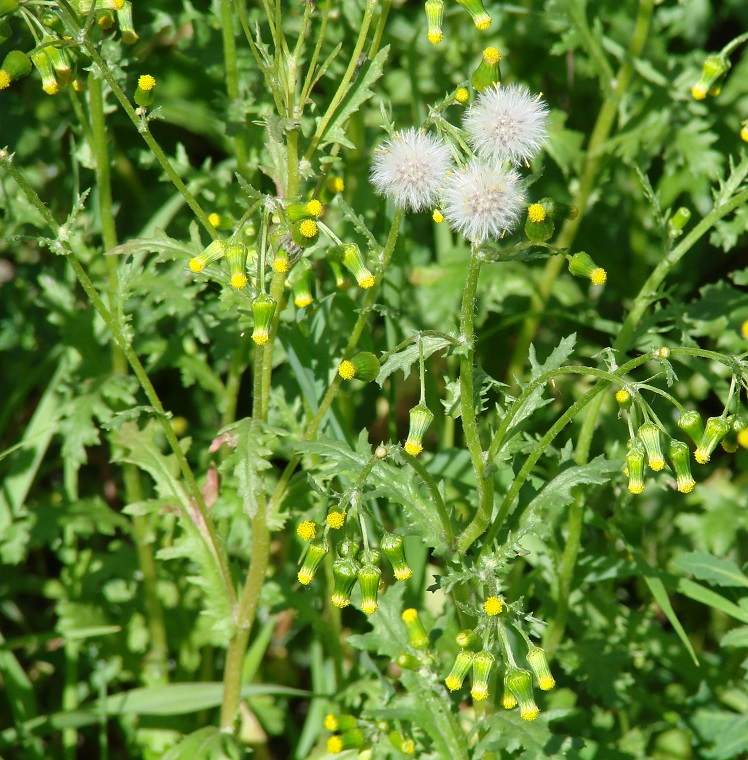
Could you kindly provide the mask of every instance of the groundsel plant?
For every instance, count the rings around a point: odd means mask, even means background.
[[[743,531],[748,447],[748,270],[724,262],[744,243],[748,181],[745,78],[731,76],[731,61],[748,34],[696,61],[697,30],[684,46],[674,30],[693,27],[687,5],[644,0],[614,9],[610,29],[594,20],[581,0],[526,8],[457,0],[467,13],[434,0],[419,8],[379,0],[232,3],[144,8],[125,0],[0,0],[0,108],[7,147],[0,149],[4,250],[10,264],[0,343],[10,348],[13,381],[0,425],[10,464],[0,494],[3,606],[0,673],[12,706],[0,732],[0,749],[16,757],[309,758],[496,760],[505,757],[692,757],[691,744],[711,758],[745,753],[747,743],[728,745],[712,726],[744,726],[745,690],[738,657],[717,655],[721,647],[745,647],[745,616]],[[587,114],[592,91],[600,112]]]

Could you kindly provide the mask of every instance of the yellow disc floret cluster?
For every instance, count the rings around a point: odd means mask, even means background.
[[[487,615],[492,616],[496,616],[501,612],[503,608],[503,604],[502,600],[495,596],[489,596],[484,602],[483,608]]]
[[[298,524],[296,531],[297,535],[304,541],[310,541],[316,537],[316,526],[314,522],[308,520]]]
[[[342,528],[345,523],[345,512],[337,511],[332,511],[327,516],[327,523],[329,527],[336,530]]]
[[[142,91],[147,92],[151,91],[156,85],[156,79],[151,75],[143,75],[139,77],[138,86]]]
[[[540,203],[536,203],[529,206],[528,211],[528,217],[531,222],[535,223],[539,223],[545,221],[547,214],[545,209]]]

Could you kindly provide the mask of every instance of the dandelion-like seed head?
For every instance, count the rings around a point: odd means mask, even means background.
[[[391,196],[398,207],[406,210],[419,211],[436,205],[446,174],[452,166],[452,159],[450,149],[436,136],[412,128],[397,133],[376,151],[371,169],[371,181],[378,193]]]
[[[506,160],[516,165],[528,163],[540,150],[547,137],[548,107],[543,100],[532,95],[524,85],[513,84],[508,86],[497,85],[484,90],[464,116],[463,123],[470,144],[480,157],[487,159]]]
[[[497,239],[514,228],[524,207],[525,197],[521,187],[519,174],[512,169],[495,168],[473,160],[460,170],[448,176],[444,196],[443,213],[451,227],[462,234],[473,243],[480,244],[491,238]]]

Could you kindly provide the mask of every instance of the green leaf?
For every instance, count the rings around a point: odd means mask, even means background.
[[[389,54],[389,46],[385,46],[372,60],[367,60],[361,67],[357,76],[349,86],[331,121],[329,122],[320,142],[319,148],[336,143],[353,150],[356,146],[348,139],[345,129],[348,120],[352,114],[356,112],[365,101],[372,97],[374,93],[370,88],[383,74],[383,66]]]
[[[742,627],[733,629],[723,636],[720,642],[720,646],[725,647],[741,647],[748,648],[748,627],[744,626]]]
[[[676,559],[673,564],[684,572],[689,573],[699,579],[717,586],[738,587],[748,587],[748,578],[735,563],[730,560],[716,557],[706,552],[694,551]]]
[[[419,342],[416,338],[410,345],[387,358],[382,364],[376,381],[381,387],[389,376],[398,370],[403,372],[404,377],[408,377],[414,364],[418,363],[420,355]],[[437,351],[447,349],[453,345],[458,339],[445,336],[423,335],[421,341],[425,360]]]
[[[744,623],[748,624],[748,611],[728,600],[719,594],[695,582],[685,578],[680,578],[678,584],[678,591],[688,597],[720,611]]]
[[[193,242],[186,243],[170,237],[162,229],[157,229],[152,237],[146,238],[134,238],[110,250],[107,255],[133,255],[147,252],[160,253],[162,260],[167,260],[187,261],[201,252],[199,246]]]
[[[742,756],[748,749],[748,715],[738,715],[722,711],[704,710],[698,712],[693,722],[696,730],[707,742],[713,742],[713,746],[706,750],[702,750],[700,756],[712,760],[732,760]]]
[[[641,560],[637,563],[643,571],[644,578],[655,600],[666,616],[697,666],[699,663],[692,645],[683,627],[674,611],[665,587],[661,579],[655,575],[654,571]]]
[[[569,736],[563,737],[550,730],[549,721],[568,715],[572,711],[559,709],[541,713],[537,719],[529,722],[521,718],[517,710],[500,710],[485,719],[486,730],[483,739],[476,748],[474,758],[483,758],[487,752],[513,753],[519,750],[520,754],[510,756],[531,760],[538,758],[555,758],[568,757],[571,749],[579,749],[584,745],[580,739],[573,739]]]
[[[561,508],[573,502],[574,498],[572,491],[574,487],[584,484],[594,484],[601,485],[609,481],[612,475],[620,471],[623,463],[618,460],[607,460],[604,455],[600,455],[587,464],[576,466],[570,466],[563,470],[544,486],[541,492],[533,499],[528,508],[525,519],[531,514],[537,514],[543,510]]]
[[[165,754],[162,760],[238,760],[238,758],[248,757],[248,750],[240,745],[238,741],[233,735],[223,731],[219,728],[214,726],[207,726],[185,737]]]

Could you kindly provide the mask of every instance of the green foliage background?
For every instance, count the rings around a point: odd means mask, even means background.
[[[746,688],[748,451],[715,454],[689,496],[677,493],[668,474],[649,478],[643,496],[628,494],[622,470],[628,435],[610,391],[606,390],[586,465],[573,457],[584,413],[552,442],[520,490],[499,536],[500,546],[521,546],[502,579],[503,593],[559,635],[549,646],[558,688],[537,698],[543,712],[534,723],[439,692],[457,650],[459,598],[432,587],[434,576],[478,575],[477,553],[455,560],[434,516],[434,498],[398,452],[372,469],[368,495],[385,525],[404,533],[413,579],[384,590],[375,616],[329,606],[330,566],[302,594],[295,577],[303,546],[294,533],[298,521],[323,517],[329,495],[351,486],[378,443],[403,441],[419,393],[416,351],[397,353],[382,384],[342,386],[314,442],[304,435],[346,347],[364,298],[360,289],[339,290],[317,255],[318,301],[305,311],[286,304],[277,331],[267,421],[254,420],[250,301],[227,287],[228,276],[192,276],[185,264],[209,242],[187,205],[112,94],[104,88],[118,248],[105,252],[87,93],[46,96],[35,73],[0,93],[0,142],[60,225],[66,222],[75,252],[97,288],[121,307],[121,323],[155,386],[202,490],[238,589],[252,558],[252,517],[295,455],[304,458],[271,522],[270,562],[241,676],[244,705],[236,732],[217,731],[225,657],[236,623],[199,530],[183,517],[195,503],[153,408],[133,376],[113,367],[111,334],[91,305],[39,211],[5,170],[0,177],[0,396],[0,679],[0,750],[4,757],[239,757],[251,749],[258,758],[326,758],[326,712],[358,714],[377,741],[375,757],[405,757],[386,735],[396,726],[417,740],[419,757],[735,758],[748,751],[748,692]],[[544,253],[484,266],[474,320],[477,404],[488,441],[522,384],[570,362],[604,369],[659,348],[697,348],[732,356],[748,350],[740,328],[748,319],[747,204],[740,205],[695,242],[649,302],[622,356],[609,351],[647,277],[664,256],[668,214],[683,205],[692,211],[689,233],[747,157],[739,126],[748,116],[748,58],[739,50],[719,96],[698,102],[689,95],[706,56],[748,28],[748,9],[743,1],[665,0],[654,5],[642,53],[631,61],[627,53],[643,1],[530,0],[487,5],[495,23],[479,33],[462,7],[447,4],[441,45],[427,42],[421,2],[381,3],[381,57],[361,66],[370,83],[359,108],[339,118],[302,173],[302,191],[311,191],[335,142],[344,144],[331,170],[345,179],[344,203],[331,202],[325,221],[339,235],[367,243],[351,222],[354,212],[382,247],[392,223],[393,205],[372,193],[367,171],[387,119],[399,129],[422,123],[433,105],[468,80],[487,44],[501,49],[503,80],[524,82],[552,106],[551,135],[530,194],[572,203],[591,171],[573,251],[587,251],[609,275],[603,290],[563,272],[552,277]],[[237,222],[252,202],[235,172],[260,193],[277,194],[278,159],[294,126],[280,119],[230,3],[201,6],[169,1],[135,6],[136,46],[106,36],[98,44],[117,81],[130,98],[144,72],[158,78],[152,133],[202,208]],[[359,348],[383,355],[421,329],[456,335],[470,246],[425,214],[407,216]],[[475,514],[477,483],[456,410],[460,355],[445,341],[427,352],[426,396],[436,417],[420,460],[436,483],[457,534]],[[542,385],[496,458],[493,478],[500,500],[552,424],[592,387],[593,378],[572,374]],[[656,357],[634,372],[708,417],[722,414],[731,383],[726,367],[701,356]],[[317,85],[299,128],[304,147],[344,73],[365,9],[359,0],[333,3],[319,61],[343,46]],[[393,664],[410,647],[400,617],[404,605],[418,607],[431,635],[431,664],[413,672]],[[239,96],[227,96],[222,32],[227,7],[236,25]],[[580,516],[580,552],[566,580],[559,580],[574,507]],[[280,16],[289,39],[296,40],[304,6],[283,2]],[[270,42],[265,8],[250,2],[247,19]],[[673,435],[677,414],[654,394],[649,400]],[[34,46],[21,23],[0,51]],[[220,430],[230,425],[238,446],[210,450]],[[590,154],[589,146],[607,107],[610,133]],[[620,97],[612,84],[620,67],[631,64],[631,80]],[[461,106],[445,113],[457,125]]]

